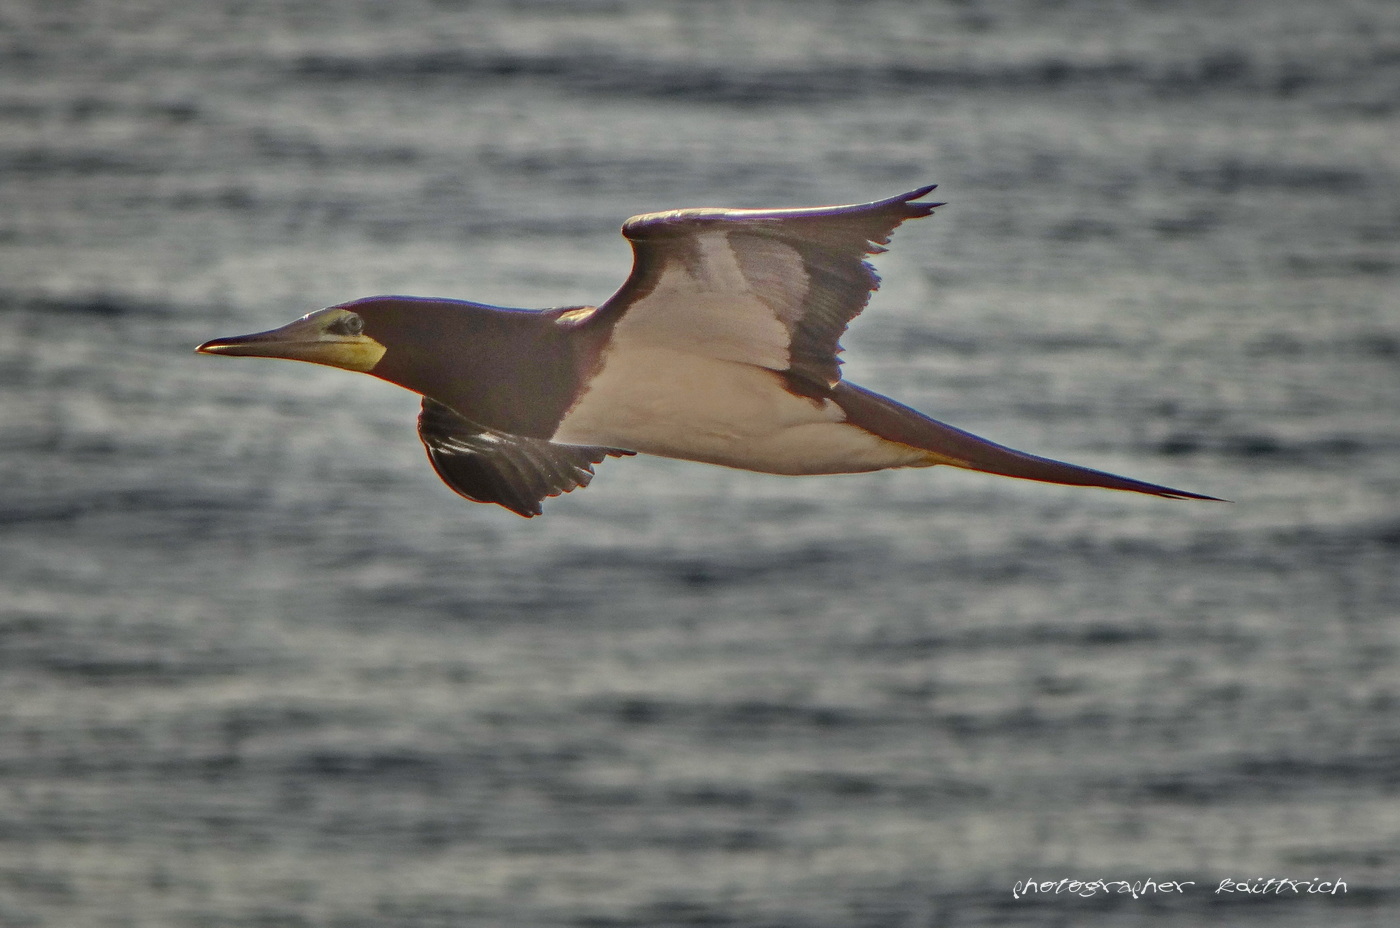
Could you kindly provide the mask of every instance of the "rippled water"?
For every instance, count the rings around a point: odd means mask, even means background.
[[[543,926],[1384,925],[1400,904],[1400,287],[1400,7],[1390,3],[305,3],[16,2],[0,11],[0,918],[3,926]],[[608,460],[591,488],[551,502],[537,521],[458,501],[431,473],[414,433],[414,397],[367,378],[302,365],[196,357],[191,347],[358,296],[395,291],[533,307],[598,302],[624,278],[631,256],[615,230],[630,213],[686,205],[781,206],[869,200],[932,181],[949,207],[904,228],[878,264],[887,284],[847,338],[850,378],[1006,444],[1237,501],[1232,506],[1171,502],[936,470],[788,480],[656,459]],[[1182,896],[1013,899],[1012,884],[1027,878],[1196,880]],[[1213,892],[1222,878],[1342,878],[1345,896],[1229,898]]]

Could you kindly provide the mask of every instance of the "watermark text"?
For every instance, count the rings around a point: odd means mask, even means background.
[[[1133,898],[1155,893],[1184,893],[1187,886],[1194,885],[1194,881],[1166,881],[1158,882],[1150,879],[1136,881],[1114,880],[1078,880],[1065,878],[1058,881],[1042,881],[1028,880],[1017,882],[1013,887],[1013,897],[1018,899],[1031,894],[1053,894],[1066,893],[1084,898],[1088,898],[1101,894],[1131,894]]]
[[[1045,895],[1064,895],[1089,898],[1101,895],[1131,895],[1135,900],[1144,896],[1164,894],[1187,894],[1187,888],[1197,885],[1196,881],[1158,880],[1151,879],[1133,880],[1081,879],[1064,878],[1057,880],[1026,879],[1016,882],[1012,888],[1013,897],[1017,899]],[[1216,896],[1240,895],[1259,896],[1298,896],[1324,894],[1329,895],[1345,894],[1349,889],[1342,879],[1327,880],[1318,878],[1304,879],[1256,877],[1244,880],[1222,879],[1213,891]]]

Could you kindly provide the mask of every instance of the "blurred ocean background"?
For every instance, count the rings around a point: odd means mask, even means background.
[[[1400,908],[1400,4],[1382,0],[595,2],[8,0],[0,13],[0,918],[3,928],[428,928],[432,926],[875,928],[954,926],[1383,926]],[[618,226],[632,213],[681,206],[800,206],[873,200],[935,181],[948,208],[902,228],[878,266],[887,283],[846,339],[849,378],[1010,446],[1234,500],[1233,505],[1175,502],[934,469],[837,478],[773,478],[660,459],[608,460],[591,488],[552,501],[535,521],[460,501],[434,477],[415,434],[416,398],[377,381],[308,365],[194,356],[201,340],[259,330],[352,297],[399,292],[540,308],[602,301],[631,266]],[[1195,880],[1184,895],[1012,898],[1025,878]],[[1343,879],[1345,895],[1216,895],[1221,879]]]

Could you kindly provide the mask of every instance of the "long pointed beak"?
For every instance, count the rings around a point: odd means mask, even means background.
[[[273,330],[246,335],[213,339],[198,346],[196,352],[206,354],[287,359],[321,364],[354,371],[366,372],[372,370],[385,353],[385,346],[366,335],[342,335],[327,333],[324,319],[307,317]]]
[[[287,341],[280,337],[281,329],[247,335],[212,339],[200,345],[195,349],[197,353],[237,356],[272,357],[286,358],[293,357],[292,351],[297,342]]]

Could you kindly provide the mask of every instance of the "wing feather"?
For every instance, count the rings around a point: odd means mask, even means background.
[[[498,504],[527,518],[541,513],[541,501],[589,485],[594,475],[592,466],[611,456],[631,455],[631,451],[591,446],[567,445],[490,430],[466,419],[444,404],[424,397],[418,425],[420,438],[436,473],[455,492],[471,501]]]
[[[894,400],[844,381],[833,393],[834,400],[846,413],[847,421],[883,438],[930,452],[929,463],[950,465],[983,472],[1037,481],[1067,485],[1100,487],[1135,492],[1167,498],[1222,501],[1216,498],[1112,474],[1011,449],[933,419]]]
[[[612,326],[614,343],[632,342],[679,349],[724,360],[754,364],[784,373],[789,390],[804,396],[825,397],[839,381],[839,340],[849,322],[863,310],[880,280],[864,257],[884,251],[894,229],[905,220],[927,216],[941,203],[916,202],[935,188],[929,186],[873,203],[799,209],[766,210],[699,208],[645,214],[631,218],[622,227],[634,250],[634,267],[625,284],[589,318],[589,325]]]

